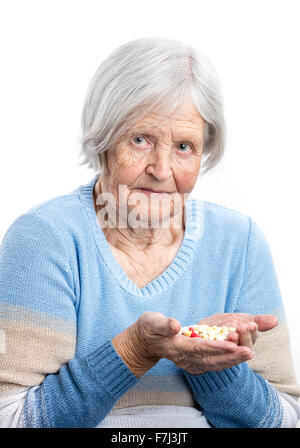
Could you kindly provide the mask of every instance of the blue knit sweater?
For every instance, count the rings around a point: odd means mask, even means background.
[[[25,427],[96,427],[108,416],[131,407],[162,405],[192,408],[205,417],[211,427],[281,427],[283,420],[283,406],[279,391],[288,392],[297,397],[299,392],[292,380],[284,378],[281,354],[288,349],[269,345],[267,356],[274,362],[271,369],[277,369],[277,382],[272,382],[267,362],[255,367],[246,362],[218,372],[210,372],[200,375],[191,375],[176,366],[170,360],[162,359],[138,380],[115,351],[111,339],[134,322],[146,311],[157,311],[179,320],[182,326],[193,324],[206,317],[219,312],[231,313],[274,314],[279,320],[278,328],[274,332],[274,338],[284,329],[285,319],[281,296],[269,247],[263,233],[253,219],[241,213],[207,201],[189,199],[186,206],[186,227],[185,236],[174,260],[163,273],[141,289],[129,279],[114,257],[96,218],[92,196],[93,187],[97,179],[96,175],[91,181],[70,193],[39,204],[17,218],[8,229],[3,239],[0,254],[0,328],[6,335],[6,352],[0,354],[0,392],[5,396],[26,389],[26,395],[19,424]],[[289,370],[294,370],[289,358]]]

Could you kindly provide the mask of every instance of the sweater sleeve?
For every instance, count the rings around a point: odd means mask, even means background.
[[[296,426],[300,414],[297,399],[300,395],[300,390],[296,382],[289,340],[287,323],[276,273],[269,246],[263,233],[259,226],[249,217],[249,233],[245,259],[243,282],[234,312],[240,313],[259,314],[272,314],[278,318],[279,324],[272,330],[260,333],[254,348],[254,357],[251,361],[216,372],[207,372],[201,375],[191,375],[184,371],[185,376],[202,411],[210,423],[216,427],[275,427]]]
[[[96,427],[110,411],[118,399],[132,386],[138,381],[120,357],[109,340],[85,357],[76,357],[76,297],[72,272],[66,245],[60,233],[47,219],[37,212],[30,211],[17,218],[10,227],[4,236],[0,250],[0,325],[2,340],[0,355],[0,426],[6,421],[16,422],[16,418],[9,418],[9,411],[18,416],[17,427]],[[17,402],[12,403],[14,395]],[[1,409],[1,399],[4,404]],[[8,399],[10,404],[6,405]]]

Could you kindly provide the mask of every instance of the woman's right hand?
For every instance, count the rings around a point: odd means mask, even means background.
[[[144,312],[136,322],[135,332],[137,331],[141,356],[145,359],[153,360],[163,358],[171,360],[176,365],[191,374],[200,374],[209,371],[219,371],[236,365],[251,359],[254,355],[252,350],[248,347],[240,346],[233,342],[227,341],[210,341],[197,338],[190,338],[180,334],[179,333],[181,327],[179,321],[173,318],[168,318],[160,312]]]
[[[239,346],[235,342],[225,341],[209,341],[198,338],[189,338],[179,333],[181,327],[179,321],[173,318],[169,318],[161,313],[148,311],[142,314],[138,320],[111,340],[117,352],[129,368],[138,378],[155,365],[162,357],[171,360],[176,365],[191,374],[200,374],[209,371],[217,371],[228,368],[251,359],[253,356],[253,352],[249,347]]]

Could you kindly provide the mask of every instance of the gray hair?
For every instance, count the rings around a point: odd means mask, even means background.
[[[153,110],[157,116],[157,122],[161,121],[160,115],[175,113],[186,98],[190,98],[205,122],[203,150],[203,161],[201,168],[206,172],[214,167],[223,156],[225,144],[225,124],[223,110],[223,99],[219,77],[209,59],[202,53],[178,41],[160,38],[141,38],[124,44],[112,52],[100,65],[91,80],[87,93],[82,113],[81,124],[82,132],[80,140],[81,144],[80,155],[84,157],[80,165],[86,164],[98,174],[106,173],[106,163],[105,152],[116,145],[120,138],[129,131],[132,125]]]

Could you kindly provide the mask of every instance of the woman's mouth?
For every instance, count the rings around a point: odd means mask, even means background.
[[[140,190],[148,196],[150,196],[152,194],[169,194],[168,192],[164,191],[157,191],[149,189],[143,188],[139,188],[139,190]]]

